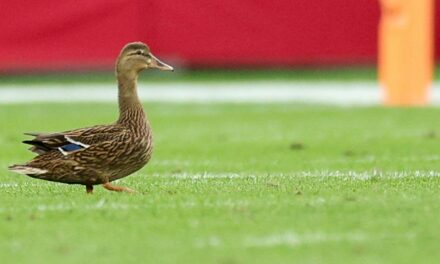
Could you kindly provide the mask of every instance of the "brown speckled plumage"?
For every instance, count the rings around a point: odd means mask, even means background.
[[[157,68],[163,70],[172,70],[172,68],[155,58],[150,52],[148,46],[139,42],[127,44],[122,50],[116,64],[116,75],[118,80],[119,110],[119,118],[116,123],[109,125],[102,125],[56,133],[47,134],[41,133],[26,133],[36,138],[23,142],[33,146],[29,149],[39,155],[24,165],[11,165],[10,170],[37,178],[52,181],[73,184],[81,184],[86,185],[88,194],[93,191],[93,185],[102,184],[105,188],[115,191],[131,191],[130,189],[111,185],[111,181],[127,176],[140,169],[149,161],[153,148],[151,128],[137,94],[136,85],[138,74],[141,70],[149,68]]]

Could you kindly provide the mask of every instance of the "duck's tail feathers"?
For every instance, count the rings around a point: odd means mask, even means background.
[[[20,174],[29,175],[39,175],[47,173],[47,170],[36,168],[25,165],[13,165],[8,167],[10,171],[12,171]]]

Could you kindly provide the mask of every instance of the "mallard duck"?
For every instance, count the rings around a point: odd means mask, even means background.
[[[22,142],[31,145],[30,151],[39,154],[30,161],[21,165],[13,165],[8,168],[12,171],[32,177],[45,180],[70,184],[77,184],[86,185],[86,193],[92,193],[94,185],[101,185],[108,190],[134,192],[130,188],[112,185],[111,182],[129,175],[145,166],[151,157],[153,145],[151,128],[137,93],[137,79],[140,72],[145,69],[155,68],[166,71],[173,71],[173,67],[162,62],[151,53],[148,46],[140,42],[126,44],[116,61],[115,71],[118,83],[119,111],[119,118],[114,124],[102,125],[56,133],[24,133],[36,137]]]

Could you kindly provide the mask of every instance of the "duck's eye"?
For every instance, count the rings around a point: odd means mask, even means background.
[[[135,53],[138,55],[142,55],[144,53],[140,50],[139,50]]]

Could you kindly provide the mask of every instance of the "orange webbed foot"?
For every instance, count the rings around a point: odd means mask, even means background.
[[[118,186],[113,185],[109,183],[106,183],[102,185],[104,188],[110,191],[123,192],[132,193],[136,193],[136,191],[126,187]]]

